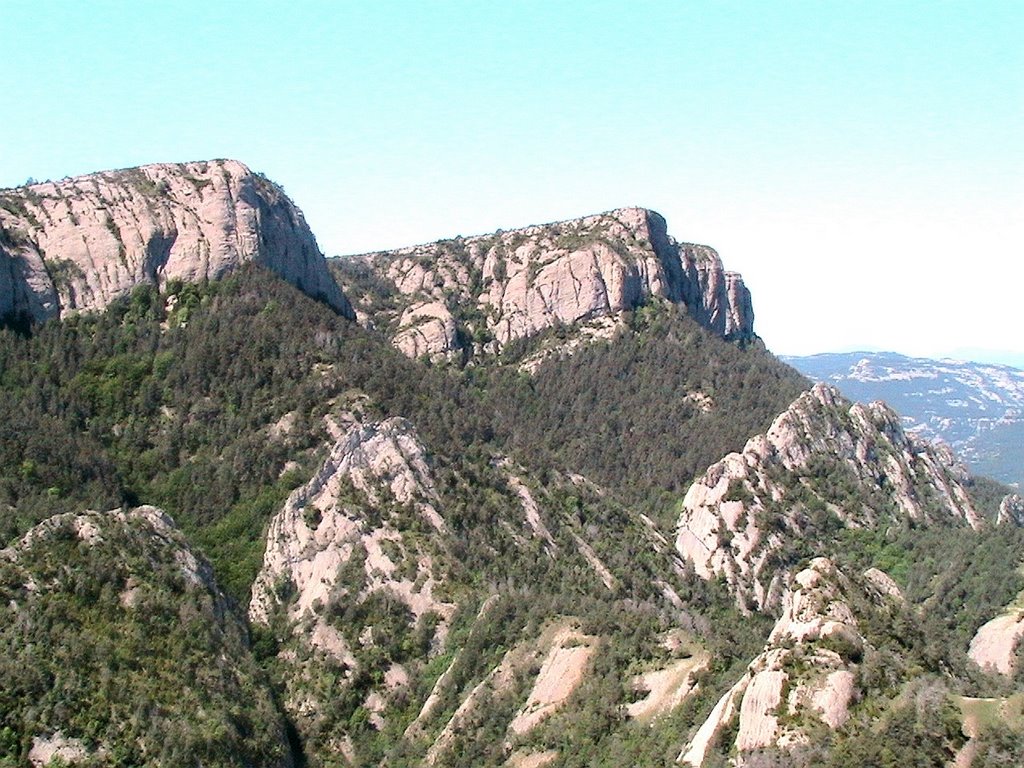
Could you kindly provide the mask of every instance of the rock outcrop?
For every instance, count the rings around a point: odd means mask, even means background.
[[[38,321],[80,311],[101,309],[145,282],[159,286],[176,279],[192,282],[219,278],[247,261],[264,265],[303,291],[353,318],[351,307],[327,269],[326,263],[299,209],[287,198],[282,189],[235,160],[219,160],[178,164],[155,164],[132,169],[105,172],[0,191],[0,317],[17,317]]]
[[[626,208],[580,219],[474,237],[454,239],[392,251],[345,257],[338,262],[342,274],[371,271],[388,285],[388,300],[366,292],[356,308],[363,321],[389,331],[397,347],[410,356],[440,357],[498,351],[511,341],[534,335],[550,327],[581,325],[632,310],[653,296],[684,306],[700,324],[726,339],[745,340],[754,338],[752,302],[740,275],[725,271],[717,253],[707,246],[679,243],[668,235],[665,220],[655,212],[637,208]]]
[[[1024,527],[1024,497],[1015,493],[1006,495],[1002,500],[1000,504],[997,516],[997,525],[1013,525],[1019,527]]]
[[[942,359],[912,358],[890,352],[851,352],[780,358],[815,381],[821,381],[837,386],[849,399],[864,402],[884,400],[901,415],[905,429],[926,438],[946,442],[968,465],[974,474],[988,477],[1019,488],[1024,486],[1024,369],[1003,365]]]
[[[794,577],[794,586],[783,596],[782,611],[763,652],[752,661],[743,677],[725,694],[679,755],[678,761],[698,768],[702,764],[719,730],[738,718],[734,745],[741,765],[746,752],[767,748],[786,749],[809,743],[808,730],[817,727],[839,728],[848,720],[850,707],[859,695],[856,670],[864,654],[870,652],[851,608],[853,594],[861,601],[880,598],[853,584],[830,560],[818,557]]]
[[[31,529],[15,544],[0,551],[0,559],[16,563],[30,556],[34,548],[43,546],[56,537],[65,536],[69,530],[85,546],[102,550],[112,535],[118,539],[128,536],[134,539],[138,548],[155,549],[172,559],[180,576],[188,586],[202,589],[215,596],[219,612],[226,610],[226,603],[216,584],[211,566],[193,553],[184,536],[170,517],[159,508],[146,505],[126,510],[114,510],[107,512],[90,511],[57,515],[41,522]]]
[[[1008,677],[1014,673],[1019,645],[1024,641],[1024,594],[1021,594],[1004,612],[987,622],[978,629],[970,644],[968,652],[969,657],[982,668]]]
[[[583,679],[585,670],[596,649],[597,639],[572,630],[564,630],[556,635],[538,673],[532,689],[526,702],[520,709],[509,725],[509,731],[519,736],[525,735],[564,704]]]
[[[263,565],[253,586],[249,614],[254,624],[279,628],[286,693],[284,704],[305,737],[314,732],[335,733],[321,748],[345,754],[344,727],[330,720],[330,702],[342,688],[354,687],[357,675],[379,674],[380,680],[367,691],[362,705],[375,728],[385,724],[381,714],[396,691],[406,689],[409,675],[399,662],[387,663],[391,645],[411,638],[415,626],[426,644],[441,643],[456,606],[438,597],[436,567],[424,532],[441,533],[447,528],[437,508],[438,498],[425,452],[410,422],[396,417],[380,422],[362,423],[350,415],[346,424],[330,423],[336,442],[323,465],[308,483],[295,490],[270,523]],[[326,688],[317,687],[324,680],[338,680]]]
[[[881,403],[850,405],[835,389],[820,383],[802,395],[773,422],[767,433],[750,439],[741,453],[732,453],[714,465],[686,493],[677,527],[676,550],[703,578],[724,575],[743,609],[771,610],[778,603],[786,572],[777,561],[786,547],[824,535],[831,520],[848,527],[874,526],[881,521],[909,519],[919,525],[940,521],[955,526],[981,527],[982,521],[962,485],[967,476],[947,448],[904,434],[897,415]]]
[[[600,638],[579,632],[576,619],[564,617],[543,629],[537,637],[526,639],[505,653],[497,665],[490,669],[476,685],[461,694],[461,701],[432,743],[424,760],[424,765],[435,765],[446,753],[450,752],[459,733],[472,729],[479,710],[490,699],[505,697],[515,698],[515,688],[524,681],[533,680],[526,698],[508,725],[506,731],[506,749],[528,740],[531,732],[562,708],[584,680],[592,659],[600,648]],[[447,672],[438,681],[424,709],[426,709],[447,684]],[[422,712],[411,728],[421,734],[423,720],[427,715]],[[483,617],[495,602],[496,598],[486,601],[477,618]]]
[[[387,520],[388,514],[407,506],[427,525],[439,531],[445,526],[436,508],[437,498],[423,449],[410,423],[398,417],[386,421],[366,424],[352,423],[337,441],[327,459],[309,483],[295,490],[270,524],[263,566],[254,584],[249,614],[252,620],[263,624],[282,602],[279,583],[288,582],[286,607],[290,618],[296,620],[315,612],[329,601],[337,584],[339,567],[350,560],[357,549],[363,550],[367,589],[385,588],[395,591],[417,616],[430,610],[451,611],[431,596],[433,581],[428,558],[404,552],[402,531]],[[414,559],[412,578],[400,578],[395,574],[401,564],[393,562],[384,550],[397,548]],[[385,516],[380,525],[373,525],[366,517],[367,508]],[[416,583],[422,570],[424,579]]]

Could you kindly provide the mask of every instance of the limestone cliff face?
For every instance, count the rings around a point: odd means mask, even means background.
[[[699,323],[727,339],[754,339],[752,302],[740,275],[725,271],[717,253],[709,247],[676,242],[667,232],[665,220],[654,211],[628,208],[575,220],[352,257],[339,260],[339,269],[368,269],[385,281],[391,294],[387,302],[367,294],[356,309],[366,322],[389,331],[397,347],[411,357],[493,352],[515,339],[531,336],[554,326],[585,324],[633,309],[652,296],[684,305]]]
[[[676,550],[704,579],[724,574],[743,609],[772,610],[778,603],[786,573],[778,558],[788,544],[822,533],[832,518],[847,527],[873,526],[884,521],[908,519],[924,525],[936,521],[979,528],[982,522],[963,487],[966,475],[947,449],[903,433],[898,416],[881,403],[850,405],[836,390],[820,383],[801,396],[773,422],[766,434],[753,437],[741,453],[733,453],[716,463],[687,491],[677,526]]]
[[[743,765],[745,753],[764,748],[787,749],[811,742],[810,733],[824,725],[835,730],[847,721],[851,704],[862,694],[858,685],[857,666],[863,657],[874,652],[862,635],[851,605],[855,601],[883,611],[899,603],[900,596],[887,594],[871,582],[886,575],[865,576],[863,582],[855,584],[826,558],[817,558],[795,576],[793,587],[783,596],[782,611],[763,652],[752,661],[743,677],[724,695],[679,756],[678,762],[699,768],[719,730],[738,719],[734,745],[737,752],[736,765]]]
[[[0,316],[23,316],[36,321],[84,310],[99,310],[144,282],[161,286],[170,280],[198,281],[218,278],[249,260],[266,266],[308,294],[322,300],[341,313],[353,317],[349,303],[329,273],[320,250],[301,213],[280,188],[235,160],[217,160],[206,162],[150,165],[0,191]]]

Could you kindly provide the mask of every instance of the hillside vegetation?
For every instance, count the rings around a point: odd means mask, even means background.
[[[496,766],[667,766],[698,752],[705,765],[946,765],[968,744],[985,766],[1020,762],[1018,721],[997,717],[973,735],[961,730],[962,701],[985,700],[970,711],[1010,711],[1024,663],[1007,676],[983,671],[966,657],[971,637],[1023,590],[1024,529],[994,521],[1006,488],[963,478],[944,453],[905,440],[895,415],[853,410],[836,393],[799,397],[809,384],[752,338],[729,343],[687,313],[685,306],[653,295],[617,318],[613,334],[569,345],[579,328],[558,324],[487,354],[409,359],[383,330],[361,327],[253,264],[220,281],[141,286],[103,312],[0,332],[0,640],[5,655],[0,693],[0,761],[19,766],[47,744],[59,759],[117,765]],[[732,571],[705,574],[679,543],[683,524],[702,509],[687,493],[700,484],[724,521],[704,534]],[[736,585],[754,574],[775,585],[761,603],[743,601]],[[840,707],[816,694],[826,673],[849,685]],[[771,546],[757,563],[743,543],[748,535]],[[366,295],[388,288],[360,272]],[[770,690],[780,697],[771,707],[754,693]]]

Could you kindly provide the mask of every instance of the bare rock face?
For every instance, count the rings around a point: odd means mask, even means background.
[[[1005,676],[1010,676],[1014,673],[1017,646],[1024,640],[1024,595],[1021,595],[1002,613],[980,627],[971,641],[968,654],[971,659],[981,667]]]
[[[144,282],[161,286],[174,279],[192,282],[218,278],[249,261],[266,266],[297,287],[349,317],[355,317],[348,302],[329,273],[320,250],[299,209],[287,197],[281,188],[234,160],[217,160],[182,164],[157,164],[0,191],[0,316],[19,316],[36,321],[84,310],[99,310]]]
[[[1019,527],[1024,527],[1024,497],[1018,494],[1009,494],[1002,499],[998,512],[997,519],[997,525],[1013,525]]]
[[[450,755],[456,735],[461,731],[475,727],[474,719],[479,713],[480,705],[491,697],[508,692],[518,679],[532,679],[532,685],[522,705],[508,724],[506,731],[506,745],[520,741],[567,704],[570,698],[586,678],[591,661],[601,647],[600,638],[582,633],[577,627],[578,621],[570,617],[562,617],[545,628],[538,637],[525,640],[506,652],[498,663],[472,688],[459,694],[462,701],[432,742],[423,762],[427,766],[436,765],[445,755]],[[438,680],[420,715],[406,734],[422,732],[423,722],[429,715],[428,709],[435,706],[448,683],[446,671]],[[481,607],[478,618],[485,616],[496,601],[491,599]],[[522,765],[543,765],[547,762],[518,762]],[[557,756],[557,752],[540,753]]]
[[[686,306],[699,323],[726,339],[754,339],[751,297],[738,274],[725,271],[716,252],[705,246],[679,243],[667,235],[665,220],[651,210],[628,208],[580,219],[469,238],[459,238],[397,250],[343,258],[370,270],[391,284],[399,301],[377,305],[370,296],[357,308],[361,317],[380,327],[388,327],[396,345],[410,356],[442,357],[468,353],[495,352],[514,339],[529,337],[551,327],[584,324],[633,309],[652,296]]]
[[[784,595],[781,614],[762,653],[752,661],[743,677],[726,693],[680,754],[679,762],[700,767],[718,731],[738,717],[734,746],[738,753],[737,764],[743,765],[744,753],[765,748],[790,748],[810,742],[809,731],[823,724],[832,729],[840,727],[848,720],[850,705],[860,696],[855,669],[865,653],[873,652],[862,637],[850,604],[855,594],[860,600],[877,598],[851,582],[829,559],[817,558],[795,576],[793,587]]]
[[[811,536],[834,518],[847,527],[872,526],[881,521],[908,518],[921,525],[940,520],[977,529],[982,523],[962,485],[967,476],[947,448],[904,434],[897,415],[881,403],[850,405],[836,390],[821,383],[802,395],[773,422],[767,433],[750,439],[742,452],[728,455],[709,469],[686,493],[677,527],[676,550],[704,579],[724,574],[742,609],[771,610],[778,602],[785,576],[776,559],[787,543]]]
[[[456,607],[436,594],[439,585],[434,562],[419,531],[445,532],[446,526],[437,508],[438,497],[424,450],[411,424],[400,417],[364,424],[351,417],[347,425],[331,425],[337,441],[323,465],[308,483],[294,491],[269,525],[263,566],[253,586],[249,614],[254,624],[285,627],[288,648],[280,655],[287,671],[285,704],[304,735],[322,729],[329,698],[338,696],[339,687],[350,685],[354,675],[367,673],[360,658],[391,641],[387,634],[396,631],[394,625],[377,626],[378,616],[365,619],[365,625],[339,621],[338,614],[370,604],[385,605],[387,615],[403,618],[401,630],[407,632],[424,622],[434,628],[428,641],[441,643]],[[384,726],[380,714],[390,696],[407,685],[406,671],[397,663],[387,669],[380,684],[370,690],[363,704],[376,727]],[[336,687],[319,690],[311,681],[325,679],[326,674],[340,676]],[[328,750],[344,752],[345,747],[330,743]]]
[[[385,521],[374,527],[360,513],[360,508],[400,507],[408,504],[423,521],[438,531],[445,526],[435,507],[437,498],[421,444],[408,421],[398,417],[377,423],[355,424],[339,438],[326,461],[309,483],[292,493],[283,509],[271,521],[263,566],[254,584],[249,614],[252,621],[265,623],[278,606],[285,604],[293,621],[316,612],[318,607],[328,602],[337,586],[338,568],[349,561],[358,548],[363,551],[367,589],[392,589],[417,617],[430,610],[449,613],[449,607],[431,597],[433,581],[428,558],[414,557],[415,563],[412,578],[401,578],[397,573],[400,563],[394,563],[387,551],[404,551],[402,532]],[[288,600],[282,600],[279,584],[289,582]],[[422,571],[424,578],[416,582]]]

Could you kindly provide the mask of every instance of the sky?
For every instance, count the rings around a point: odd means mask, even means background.
[[[1024,365],[1024,44],[1024,1],[664,2],[431,2],[79,2],[5,0],[2,7],[4,116],[0,123],[0,187],[155,162],[235,157],[281,184],[302,209],[327,256],[356,253],[565,219],[626,206],[645,206],[663,214],[675,239],[715,246],[727,268],[741,272],[753,294],[756,332],[779,355],[880,348],[920,356],[948,356]]]

